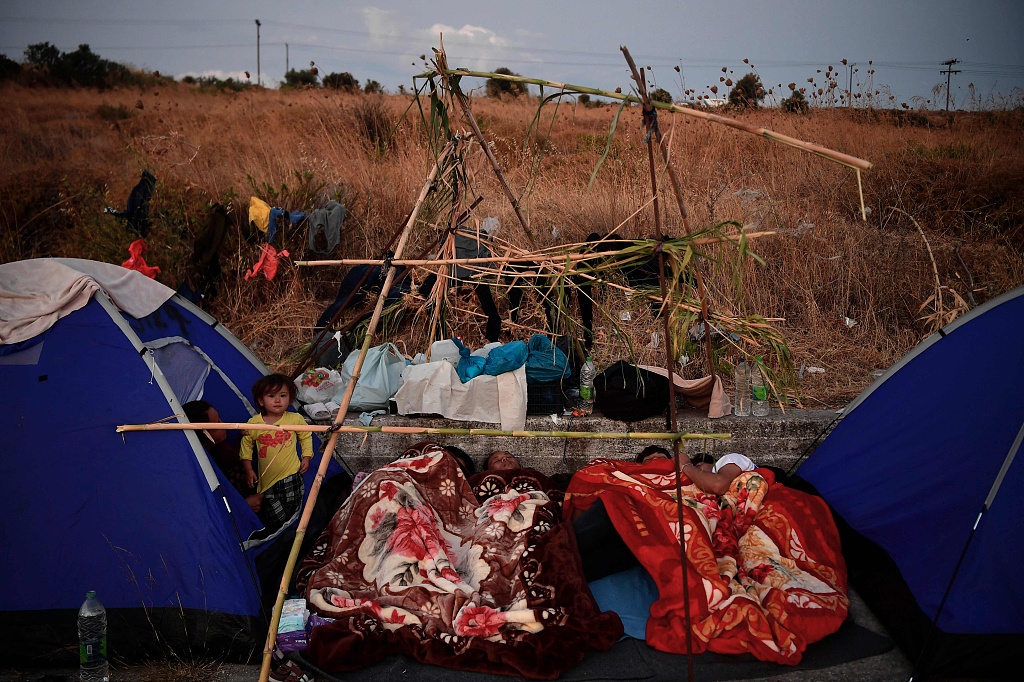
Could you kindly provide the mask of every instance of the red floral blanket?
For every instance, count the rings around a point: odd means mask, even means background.
[[[776,483],[770,470],[741,473],[722,497],[705,494],[683,475],[682,480],[692,652],[753,653],[758,659],[796,665],[808,645],[836,631],[845,619],[848,609],[846,570],[836,526],[824,501]],[[566,519],[576,510],[586,509],[600,496],[616,529],[658,586],[659,598],[651,607],[646,633],[647,643],[659,650],[678,653],[686,652],[686,626],[675,480],[670,459],[644,465],[598,460],[574,475],[563,502]]]
[[[617,614],[600,612],[584,580],[571,526],[560,522],[560,507],[526,476],[514,476],[479,502],[454,459],[430,443],[367,476],[340,510],[297,573],[313,612],[336,621],[314,628],[306,654],[311,663],[330,673],[362,667],[392,654],[405,654],[427,663],[461,669],[554,680],[592,649],[607,650],[623,633]]]

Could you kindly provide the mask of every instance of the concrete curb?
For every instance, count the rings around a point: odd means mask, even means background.
[[[443,444],[458,446],[471,455],[481,469],[488,453],[501,449],[516,455],[523,466],[536,469],[546,474],[573,473],[595,458],[632,459],[643,447],[659,442],[647,440],[593,440],[537,437],[441,436],[383,433],[358,434],[340,433],[334,453],[354,471],[371,471],[393,460],[411,445],[424,440],[434,440]],[[685,433],[729,433],[731,438],[725,441],[703,440],[684,440],[684,451],[691,453],[707,451],[719,455],[729,452],[740,452],[750,457],[757,463],[787,469],[815,447],[833,426],[838,413],[832,410],[782,410],[775,407],[769,417],[728,417],[709,419],[706,411],[693,409],[680,410],[677,416],[677,431]],[[543,415],[527,417],[526,431],[668,432],[665,417],[660,417],[629,423],[611,420],[595,414],[584,417],[574,417]],[[452,428],[501,428],[496,424],[455,421],[436,416],[413,417],[394,415],[373,417],[372,426],[414,426]],[[358,424],[358,414],[349,413],[344,424]]]

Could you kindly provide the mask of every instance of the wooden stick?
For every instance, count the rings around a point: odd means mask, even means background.
[[[726,117],[709,113],[696,109],[663,102],[653,101],[652,105],[657,108],[723,125],[815,154],[822,157],[849,167],[870,170],[873,165],[868,161],[812,143],[804,141]],[[538,79],[479,71],[444,69],[444,75],[466,76],[540,85],[585,94],[590,94],[642,105],[641,100],[635,96],[582,86]],[[438,72],[430,71],[416,77],[428,77]]]
[[[337,441],[337,432],[332,432],[325,447],[311,490],[307,497],[280,585],[263,653],[260,682],[267,682],[270,674],[271,661],[281,614],[291,576],[298,559],[299,550],[311,517],[314,505]],[[390,266],[383,284],[360,351],[334,424],[341,425],[345,419],[364,361],[383,311],[386,299],[396,275],[396,268]],[[397,257],[402,255],[412,229],[430,191],[434,188],[437,177],[447,159],[459,142],[459,138],[453,138],[439,155],[423,186],[394,252]]]
[[[397,426],[372,426],[352,425],[332,426],[315,424],[295,425],[280,425],[237,423],[186,423],[163,422],[149,424],[121,425],[116,428],[118,432],[202,430],[206,429],[311,432],[325,432],[330,430],[339,433],[384,433],[408,435],[452,435],[518,437],[561,438],[585,440],[697,440],[701,439],[726,440],[731,438],[731,433],[635,432],[598,432],[507,430],[484,428]]]

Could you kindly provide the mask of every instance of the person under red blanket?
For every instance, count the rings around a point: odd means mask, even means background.
[[[572,521],[583,563],[584,573],[589,582],[635,566],[639,562],[615,529],[602,500],[598,498],[588,509],[573,508]],[[704,491],[713,494],[722,494],[742,471],[749,471],[757,468],[750,459],[737,453],[726,455],[717,464],[709,454],[698,454],[690,458],[681,452],[681,470]],[[663,447],[651,445],[643,449],[635,458],[637,464],[647,464],[662,460],[672,459],[671,453]]]
[[[752,653],[759,659],[792,665],[799,663],[807,645],[835,632],[846,618],[849,602],[846,593],[846,571],[835,524],[824,501],[774,482],[774,474],[767,470],[741,471],[753,465],[735,457],[723,457],[715,469],[686,462],[681,480],[682,504],[677,504],[675,465],[663,457],[645,464],[604,460],[595,461],[575,474],[564,501],[563,518],[578,516],[574,524],[580,542],[580,523],[594,518],[586,513],[601,503],[605,514],[619,539],[654,580],[659,597],[651,606],[645,635],[649,645],[663,651],[681,653],[692,647],[693,652]],[[612,543],[599,541],[588,559],[607,559]],[[715,489],[725,477],[731,479],[723,494],[709,493],[696,483]],[[680,563],[680,537],[685,538],[686,571]],[[586,575],[591,578],[587,553],[581,551]]]

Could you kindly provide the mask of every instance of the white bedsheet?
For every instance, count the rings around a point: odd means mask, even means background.
[[[502,430],[521,430],[525,428],[526,419],[527,386],[525,365],[514,371],[495,376],[481,375],[464,384],[460,380],[454,366],[446,361],[407,366],[403,371],[404,383],[394,397],[400,415],[438,414],[453,420],[499,423]]]

